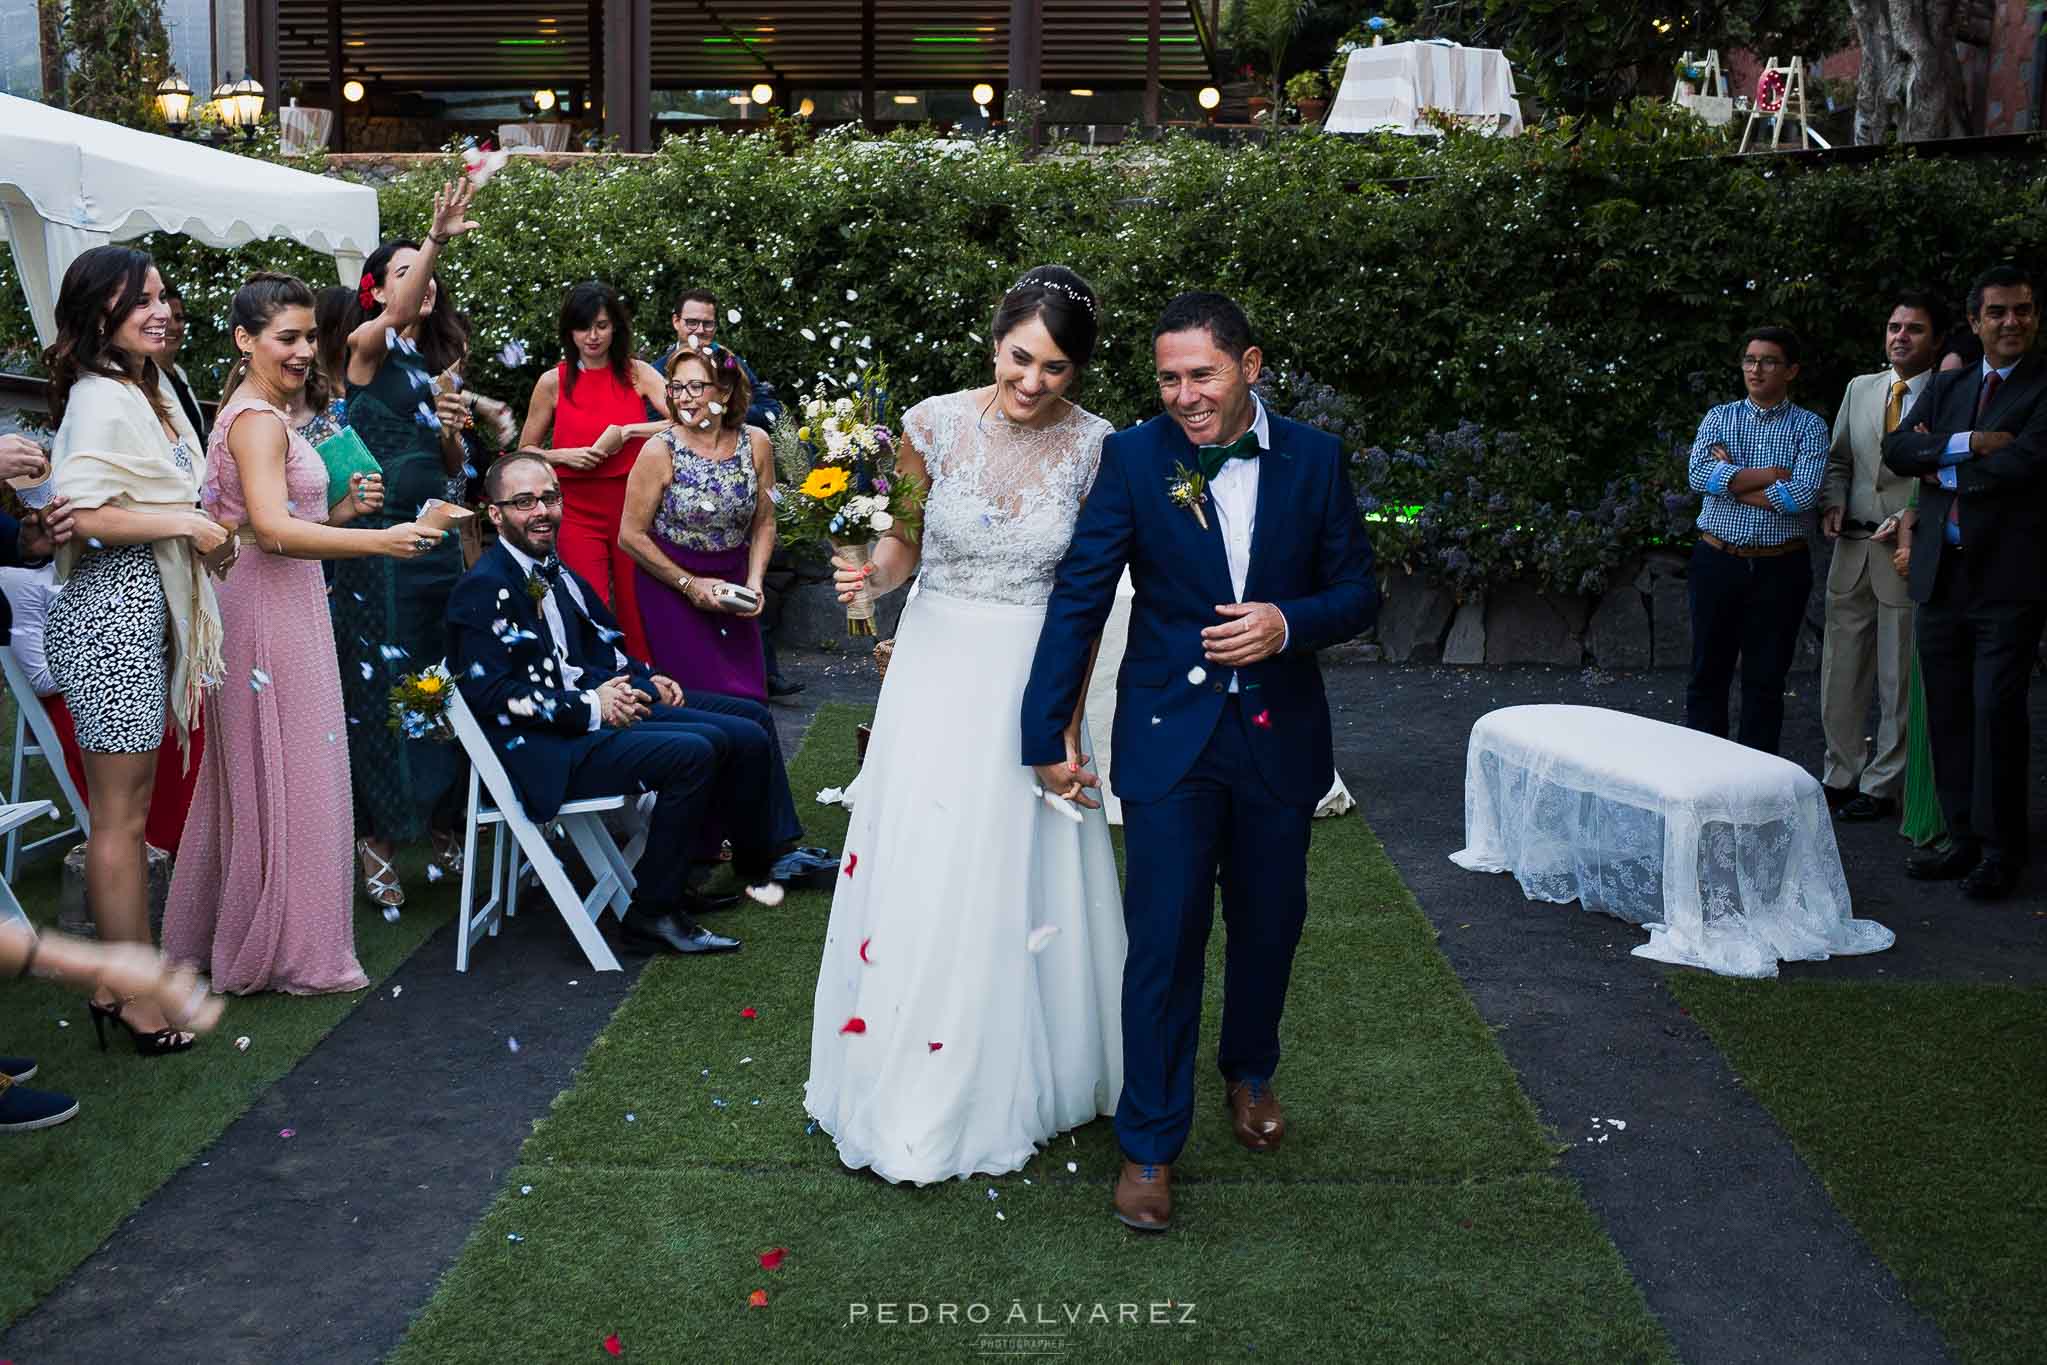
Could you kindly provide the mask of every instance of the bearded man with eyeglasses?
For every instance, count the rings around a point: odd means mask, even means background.
[[[1779,749],[1784,712],[1783,693],[1813,581],[1807,518],[1818,503],[1829,446],[1829,427],[1817,414],[1790,402],[1789,391],[1799,372],[1800,340],[1789,328],[1765,325],[1744,336],[1738,364],[1746,390],[1744,398],[1710,409],[1698,430],[1689,461],[1690,487],[1704,496],[1687,583],[1693,639],[1692,669],[1686,696],[1686,726],[1724,737],[1730,733],[1729,689],[1738,665],[1742,681],[1738,742],[1774,755]]]

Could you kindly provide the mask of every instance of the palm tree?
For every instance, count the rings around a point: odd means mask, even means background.
[[[1272,116],[1276,126],[1282,103],[1285,58],[1292,40],[1319,7],[1319,0],[1239,0],[1235,12],[1235,30],[1240,42],[1263,55],[1269,65],[1271,89]]]

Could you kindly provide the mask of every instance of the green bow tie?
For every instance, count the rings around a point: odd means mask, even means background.
[[[1254,430],[1246,432],[1232,443],[1225,445],[1208,445],[1197,447],[1199,466],[1204,478],[1212,480],[1231,459],[1257,459],[1262,452]]]

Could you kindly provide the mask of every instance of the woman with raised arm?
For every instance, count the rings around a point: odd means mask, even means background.
[[[316,360],[317,338],[312,290],[296,278],[261,272],[235,294],[229,317],[239,353],[212,429],[202,503],[224,522],[238,525],[242,546],[218,590],[225,637],[225,685],[207,702],[207,744],[182,853],[176,863],[164,921],[165,952],[208,969],[217,989],[237,994],[273,990],[299,994],[355,990],[368,984],[353,951],[350,780],[341,684],[320,561],[377,557],[403,563],[434,550],[440,533],[408,522],[373,530],[350,526],[383,510],[381,479],[357,473],[343,497],[329,507],[326,465],[291,424]]]
[[[401,561],[378,556],[337,562],[330,601],[345,704],[358,859],[365,894],[387,910],[404,905],[404,893],[393,864],[397,847],[432,831],[438,872],[459,872],[462,766],[455,745],[408,737],[385,726],[390,687],[401,677],[438,662],[445,652],[446,604],[463,567],[458,538],[450,532],[425,555]],[[378,462],[386,494],[383,508],[360,515],[357,525],[380,530],[413,520],[429,500],[447,498],[450,480],[464,473],[466,409],[457,392],[437,392],[433,379],[459,362],[466,346],[453,307],[434,279],[435,263],[452,240],[477,226],[466,217],[475,187],[466,179],[447,184],[435,197],[431,228],[424,242],[387,241],[368,258],[357,292],[341,321],[348,424]]]
[[[1029,271],[1002,300],[994,320],[991,384],[926,400],[905,414],[897,470],[928,485],[921,544],[892,530],[864,569],[837,561],[841,600],[919,582],[901,618],[849,829],[816,991],[806,1108],[833,1137],[845,1165],[916,1184],[1017,1170],[1058,1133],[1114,1111],[1122,1086],[1120,987],[1125,940],[1116,867],[1102,810],[1039,801],[1019,775],[1017,727],[1002,721],[1019,712],[1055,573],[1096,474],[1109,425],[1069,399],[1095,349],[1097,301],[1086,281],[1060,266]],[[1086,725],[1077,713],[1066,737],[1072,762],[1086,764]]]
[[[158,271],[146,252],[112,244],[86,251],[67,268],[57,303],[57,341],[45,354],[51,412],[59,423],[52,460],[55,489],[75,510],[75,535],[56,555],[61,592],[47,620],[45,643],[52,675],[68,698],[92,796],[92,836],[86,847],[86,893],[101,940],[154,946],[149,922],[144,836],[167,714],[182,746],[198,722],[205,691],[222,680],[221,625],[212,583],[200,557],[223,550],[230,533],[197,506],[204,458],[197,436],[164,382],[156,360],[165,353],[170,312]],[[152,1002],[102,991],[89,1002],[102,1047],[107,1023],[126,1031],[139,1053],[148,1057],[186,1050],[195,1039]]]

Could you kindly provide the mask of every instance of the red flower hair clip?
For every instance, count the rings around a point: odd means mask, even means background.
[[[370,273],[365,272],[360,279],[357,296],[360,307],[367,313],[375,313],[379,307],[374,295],[374,279]]]

